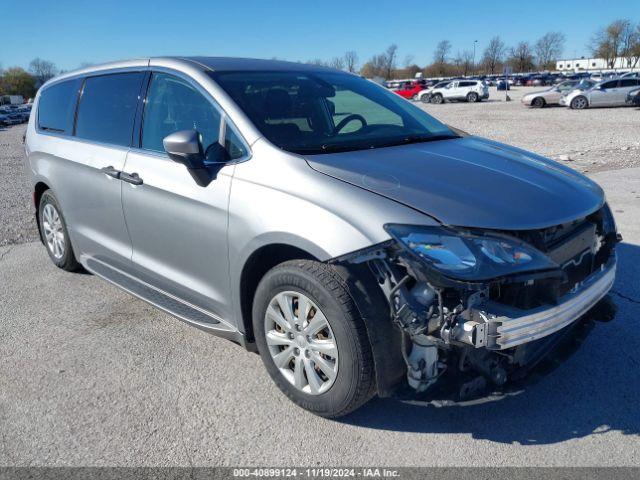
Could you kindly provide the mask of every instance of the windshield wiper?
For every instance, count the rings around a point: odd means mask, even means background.
[[[438,135],[411,135],[400,138],[384,144],[379,146],[385,147],[390,146],[403,145],[417,143],[423,143],[450,139],[461,138],[459,135],[451,134],[442,134]]]

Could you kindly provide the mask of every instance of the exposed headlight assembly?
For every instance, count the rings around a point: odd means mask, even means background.
[[[523,272],[551,270],[559,269],[558,265],[532,246],[516,239],[489,233],[476,233],[464,232],[442,227],[387,224],[384,229],[403,247],[428,267],[453,280],[470,281],[482,281]]]

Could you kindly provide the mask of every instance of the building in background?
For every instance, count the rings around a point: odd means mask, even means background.
[[[623,57],[617,57],[610,68],[605,58],[591,58],[581,57],[572,59],[558,60],[556,63],[556,71],[570,71],[574,72],[587,71],[614,70],[640,70],[640,61],[637,62],[634,69],[630,66],[627,58]]]

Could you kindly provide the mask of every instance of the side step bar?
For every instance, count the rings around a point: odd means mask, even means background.
[[[244,335],[227,322],[212,313],[183,301],[174,296],[136,278],[120,270],[114,268],[92,257],[85,257],[83,263],[89,271],[140,299],[173,316],[189,324],[213,334],[227,339],[246,347]]]

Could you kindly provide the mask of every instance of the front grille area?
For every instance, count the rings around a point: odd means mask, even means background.
[[[560,265],[564,274],[564,278],[549,278],[537,280],[533,282],[518,282],[507,284],[496,283],[490,287],[490,296],[492,300],[521,309],[530,309],[545,305],[557,303],[558,299],[571,291],[574,287],[600,268],[610,257],[616,242],[616,231],[606,231],[609,226],[607,222],[607,206],[586,217],[564,224],[539,230],[503,232],[527,242],[546,254]]]

